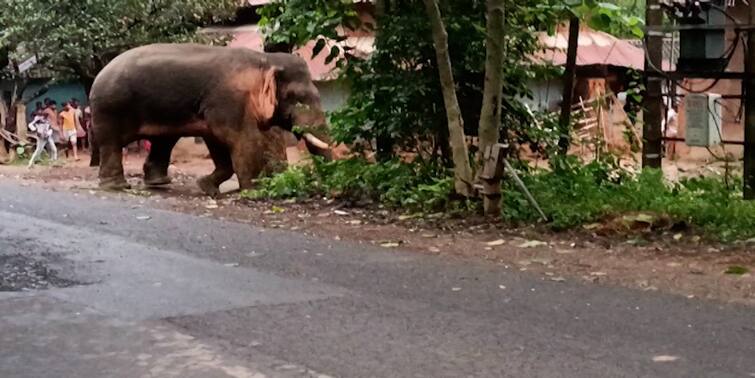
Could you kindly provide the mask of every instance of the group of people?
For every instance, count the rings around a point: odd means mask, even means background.
[[[78,150],[90,147],[88,137],[91,124],[91,112],[89,107],[83,108],[77,99],[73,99],[63,104],[62,110],[58,113],[57,102],[48,98],[43,102],[38,102],[35,109],[31,115],[32,119],[28,126],[29,130],[35,133],[37,137],[37,144],[36,149],[29,162],[31,168],[41,156],[42,152],[48,149],[52,160],[58,160],[58,154],[56,144],[67,145],[72,152],[74,160],[79,161]]]

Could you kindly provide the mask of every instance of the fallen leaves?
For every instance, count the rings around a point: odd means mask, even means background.
[[[384,248],[398,248],[401,244],[401,242],[399,241],[387,241],[381,243],[380,246]]]
[[[652,358],[652,361],[661,363],[666,362],[673,362],[679,360],[679,356],[665,355],[657,355]]]
[[[518,246],[520,248],[535,248],[548,245],[548,243],[536,240],[530,240],[523,243]]]
[[[486,243],[487,246],[492,247],[501,246],[505,244],[505,240],[501,239],[499,239],[497,240],[491,241]]]

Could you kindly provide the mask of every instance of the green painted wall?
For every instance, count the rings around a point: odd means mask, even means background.
[[[34,95],[41,89],[45,87],[45,83],[41,82],[35,82],[28,86],[24,92],[23,96],[24,100],[29,99],[27,103],[27,109],[30,115],[34,109],[36,102],[43,102],[44,98],[49,98],[57,102],[59,111],[62,107],[62,104],[68,101],[72,98],[76,98],[85,107],[88,103],[88,99],[84,87],[78,83],[56,83],[47,85],[47,91],[35,97]]]

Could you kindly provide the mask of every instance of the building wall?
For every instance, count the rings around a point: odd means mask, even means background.
[[[562,99],[563,91],[563,85],[560,79],[553,79],[549,81],[533,81],[528,84],[529,89],[532,91],[533,99],[525,98],[521,98],[522,103],[528,105],[532,111],[554,111],[558,110]]]
[[[56,101],[60,111],[62,104],[73,98],[78,99],[85,107],[88,103],[87,95],[83,86],[78,83],[61,83],[51,84],[47,87],[47,91],[34,97],[37,92],[44,87],[44,82],[35,82],[28,86],[24,92],[23,99],[29,99],[27,103],[27,110],[29,114],[34,110],[36,102],[42,102],[46,97]]]

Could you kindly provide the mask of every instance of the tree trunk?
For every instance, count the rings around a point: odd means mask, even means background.
[[[568,41],[567,58],[563,81],[564,85],[559,123],[560,131],[560,135],[558,145],[560,154],[565,155],[567,154],[571,144],[571,109],[574,93],[574,84],[576,76],[576,65],[580,27],[580,21],[578,17],[574,16],[570,18],[569,27],[569,34]]]
[[[28,140],[27,121],[26,106],[22,101],[18,101],[15,107],[16,115],[16,135],[18,136],[22,143],[26,143]]]
[[[376,137],[376,159],[381,162],[389,161],[394,158],[394,150],[395,140],[389,135],[381,134]],[[381,27],[381,23],[385,18],[388,7],[387,0],[376,0],[375,3],[375,32],[374,30],[376,40],[380,38]],[[377,101],[383,101],[383,98],[378,98]],[[375,127],[379,130],[383,127]]]
[[[469,198],[473,193],[472,183],[473,179],[464,132],[464,127],[458,100],[455,89],[455,83],[448,48],[448,36],[441,15],[437,0],[424,0],[432,31],[435,47],[440,78],[448,121],[449,138],[454,164],[455,186],[456,193]]]
[[[487,52],[483,100],[478,133],[480,146],[479,163],[480,168],[484,167],[486,156],[490,156],[493,146],[499,142],[500,136],[501,115],[503,83],[504,33],[504,0],[487,0],[487,29],[486,48]],[[484,208],[486,215],[500,214],[500,176],[492,178],[483,178]],[[478,169],[479,173],[483,169]]]
[[[8,109],[4,100],[4,99],[0,98],[0,129],[6,129],[6,124],[8,117]],[[8,163],[9,158],[8,151],[6,147],[5,139],[0,138],[0,164]]]
[[[378,20],[385,15],[386,7],[386,0],[375,0],[375,13],[376,21]]]

